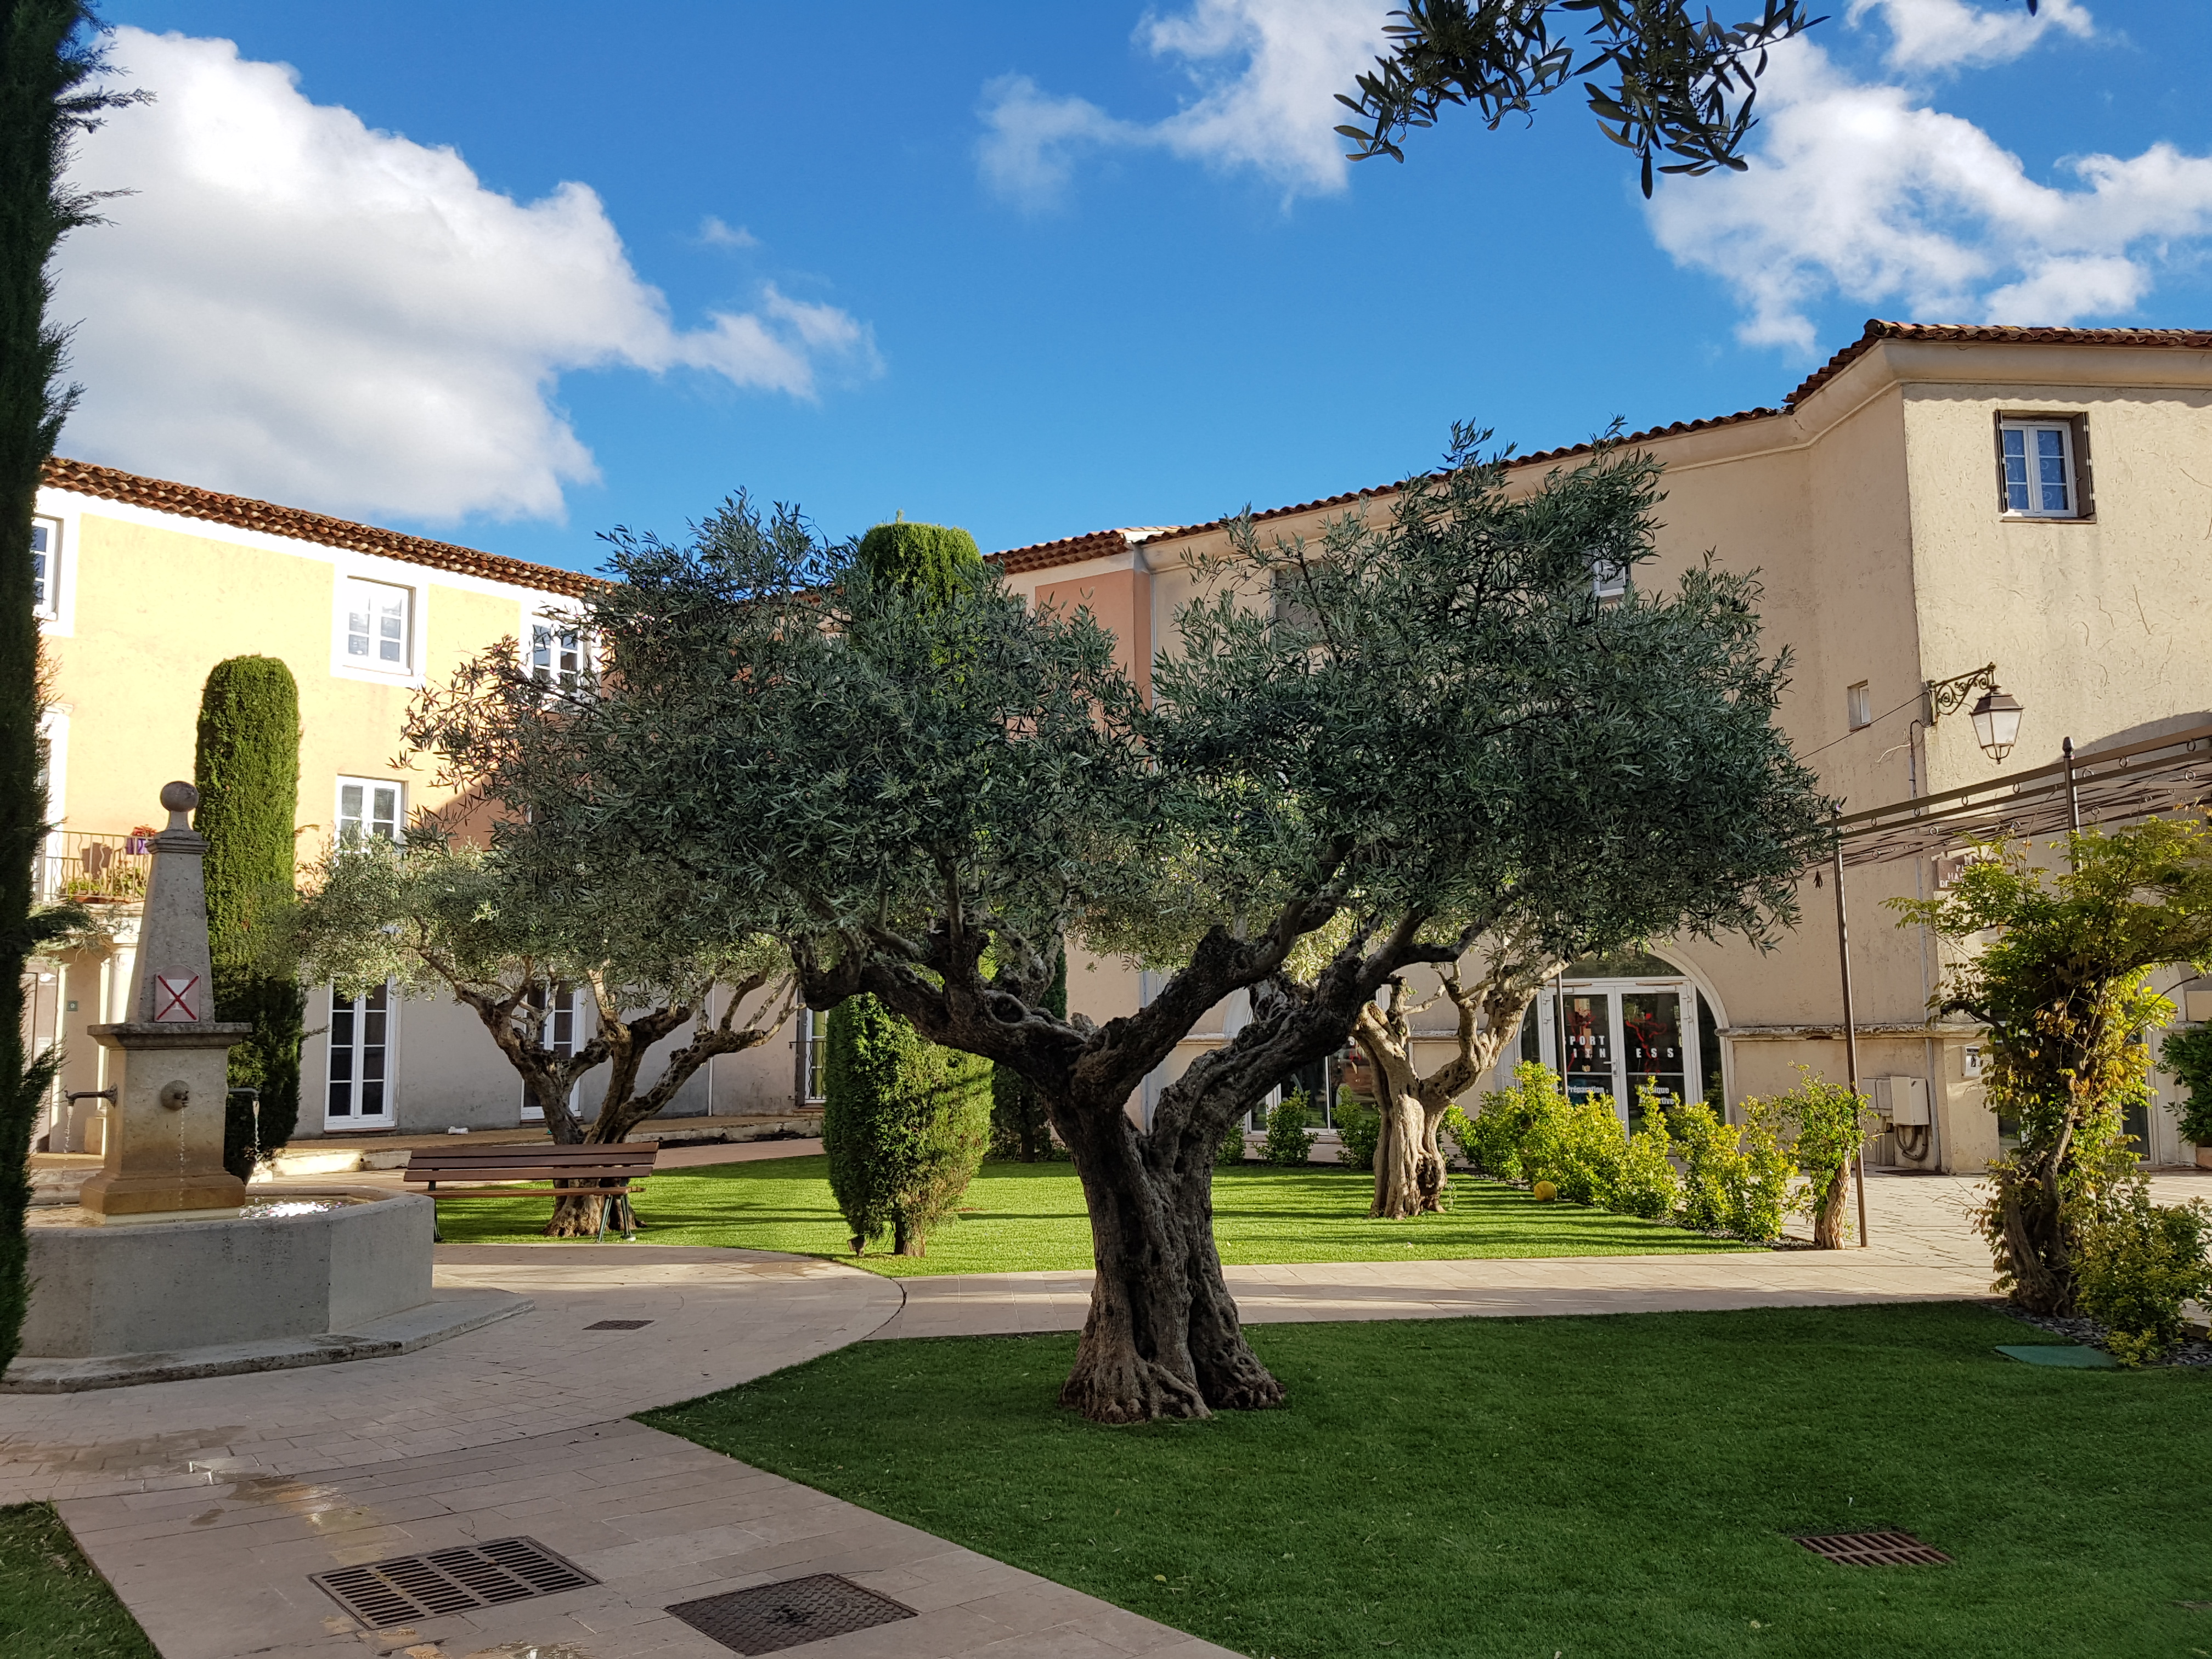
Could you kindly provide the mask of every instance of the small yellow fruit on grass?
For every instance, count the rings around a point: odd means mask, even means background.
[[[1539,1180],[1533,1184],[1532,1195],[1536,1200],[1547,1202],[1553,1200],[1558,1197],[1558,1189],[1554,1184],[1548,1181]]]

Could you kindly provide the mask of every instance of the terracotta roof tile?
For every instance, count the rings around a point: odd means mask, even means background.
[[[1836,354],[1790,393],[1786,404],[1795,408],[1881,340],[2008,343],[2061,344],[2212,349],[2212,330],[2087,329],[1960,325],[1919,324],[1869,319],[1861,337]]]
[[[1881,340],[2072,344],[2212,349],[2212,331],[2106,329],[1918,324],[1869,319],[1861,337],[1795,388],[1778,408],[1759,407],[1723,416],[1678,422],[1626,434],[1622,441],[1630,444],[1782,416],[1792,411]],[[1028,572],[1099,556],[1121,546],[1107,541],[1126,532],[1102,531],[993,556],[1011,573]],[[1263,521],[1395,494],[1403,480],[1251,514],[1254,521]],[[1513,457],[1509,465],[1515,467],[1543,465],[1590,453],[1594,445],[1585,442]],[[1158,533],[1188,535],[1216,530],[1234,521],[1235,514]]]
[[[539,591],[580,597],[605,585],[599,578],[312,513],[54,456],[46,464],[44,483],[49,488],[321,545],[379,556]]]

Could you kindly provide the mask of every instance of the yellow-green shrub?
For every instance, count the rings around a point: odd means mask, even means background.
[[[2180,1305],[2212,1290],[2212,1265],[2207,1259],[2207,1240],[2212,1237],[2212,1210],[2201,1199],[2185,1205],[2160,1206],[2151,1202],[2146,1186],[2138,1180],[2116,1201],[2105,1205],[2081,1224],[2075,1267],[2077,1305],[2107,1328],[2107,1348],[2122,1364],[2132,1366],[2158,1357],[2182,1339],[2185,1330]]]

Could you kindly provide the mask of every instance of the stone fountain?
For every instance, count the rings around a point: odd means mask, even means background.
[[[263,1188],[255,1198],[222,1164],[228,1049],[250,1034],[250,1025],[215,1021],[203,862],[209,844],[188,823],[198,791],[179,781],[160,792],[169,824],[152,840],[153,860],[125,1022],[91,1027],[91,1036],[116,1054],[117,1074],[103,1168],[84,1182],[76,1205],[33,1209],[28,1236],[33,1291],[18,1356],[0,1381],[0,1390],[52,1393],[401,1353],[529,1308],[526,1299],[492,1289],[439,1293],[432,1286],[434,1208],[430,1200],[388,1188]]]

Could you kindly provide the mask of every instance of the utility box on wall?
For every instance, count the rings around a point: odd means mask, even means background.
[[[1877,1114],[1894,1127],[1928,1127],[1930,1121],[1926,1082],[1917,1076],[1893,1075],[1871,1079],[1873,1103]]]

